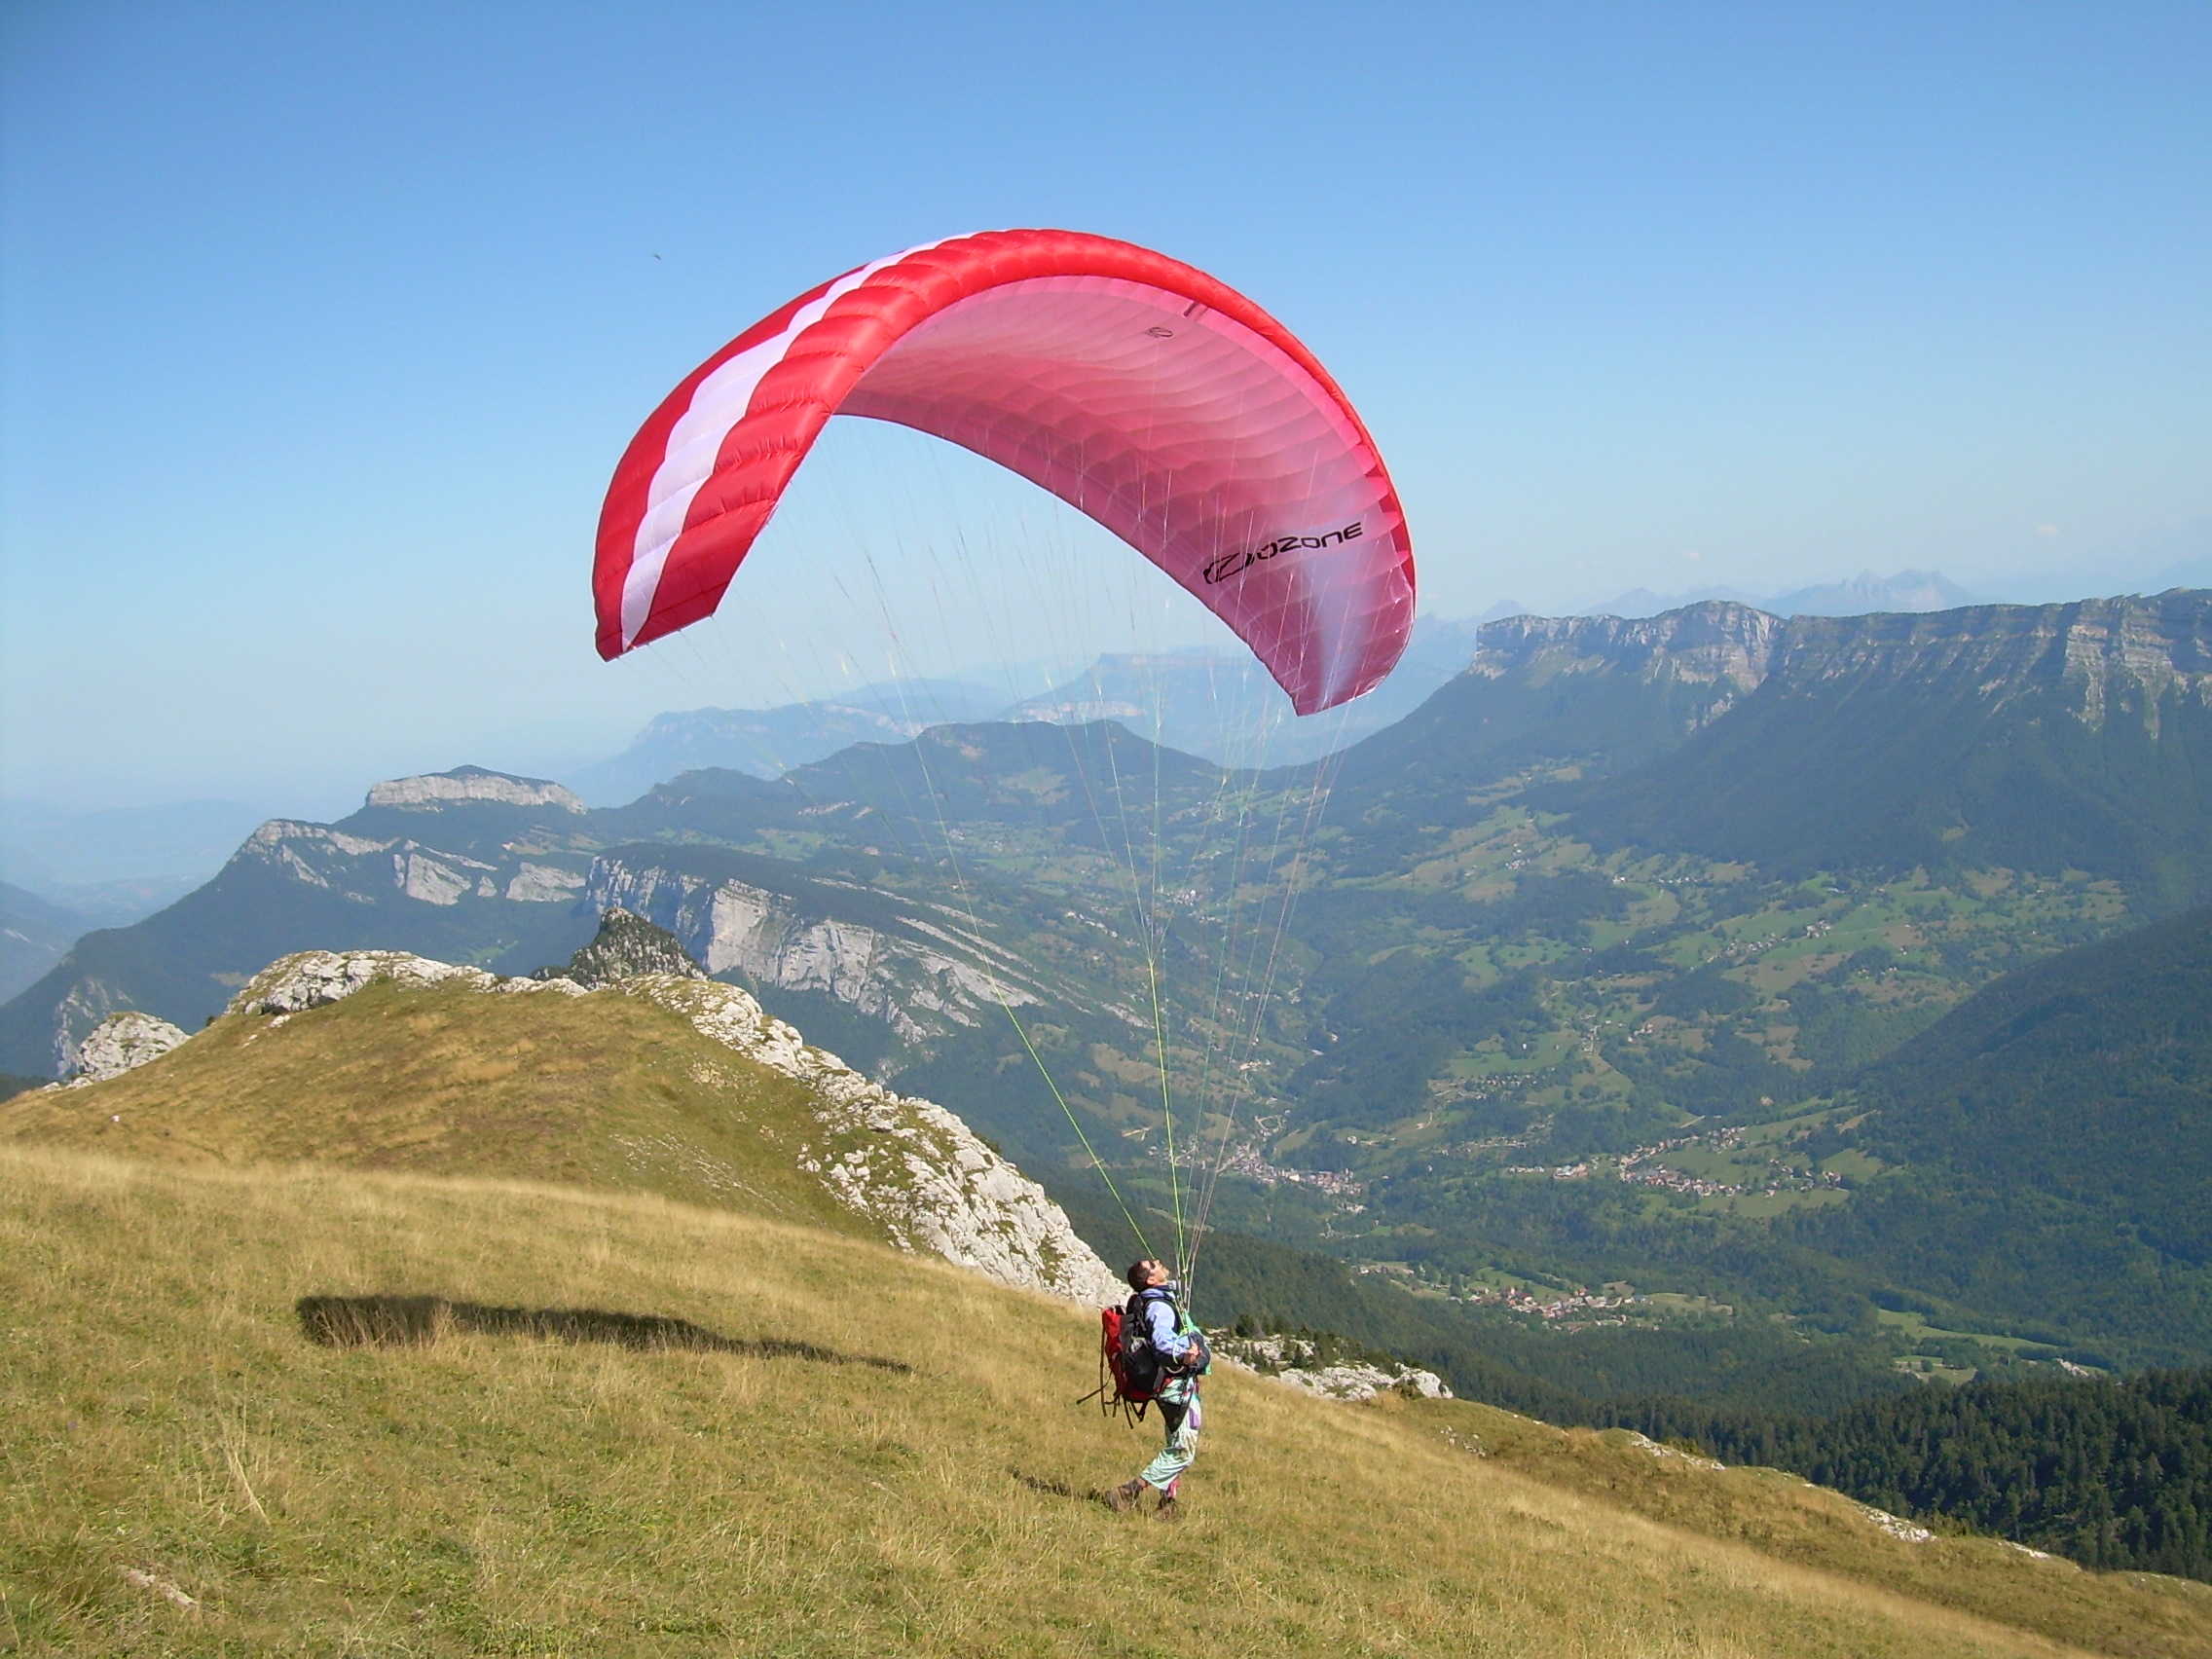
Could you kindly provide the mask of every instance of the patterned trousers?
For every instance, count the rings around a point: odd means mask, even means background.
[[[1161,1397],[1157,1403],[1165,1433],[1163,1450],[1141,1471],[1140,1478],[1166,1496],[1173,1496],[1179,1478],[1195,1459],[1203,1417],[1195,1383],[1183,1400]]]

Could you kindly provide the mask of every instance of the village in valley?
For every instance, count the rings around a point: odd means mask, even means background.
[[[1618,1180],[1702,1198],[1844,1191],[1850,1183],[1838,1169],[1804,1166],[1771,1155],[1761,1163],[1744,1155],[1745,1127],[1735,1124],[1712,1132],[1671,1138],[1613,1157],[1597,1157],[1560,1165],[1505,1165],[1500,1173],[1513,1176],[1540,1176],[1562,1181],[1586,1180],[1609,1170]],[[1725,1155],[1749,1178],[1731,1181],[1695,1173],[1664,1161],[1669,1156],[1699,1149]]]

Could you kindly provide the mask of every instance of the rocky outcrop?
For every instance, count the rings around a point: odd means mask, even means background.
[[[703,1034],[806,1086],[818,1101],[813,1111],[826,1138],[800,1155],[799,1165],[818,1173],[841,1203],[874,1220],[902,1249],[928,1250],[996,1279],[1086,1303],[1120,1301],[1126,1288],[1076,1233],[1059,1207],[1037,1186],[977,1137],[956,1116],[932,1102],[896,1094],[852,1070],[834,1055],[807,1045],[795,1029],[765,1014],[750,994],[724,984],[651,977],[621,982],[616,991],[645,997],[682,1015]]]
[[[1934,1542],[1936,1534],[1929,1529],[1868,1504],[1853,1502],[1851,1506],[1879,1530],[1903,1542],[1922,1544]]]
[[[486,992],[641,997],[681,1016],[703,1036],[803,1086],[818,1131],[795,1153],[798,1166],[817,1174],[840,1203],[867,1218],[899,1248],[933,1253],[1003,1282],[1081,1302],[1119,1301],[1121,1282],[1078,1235],[1059,1207],[949,1112],[931,1102],[899,1095],[866,1079],[832,1054],[809,1046],[794,1028],[766,1014],[748,992],[683,972],[625,976],[590,992],[570,977],[505,978],[478,970],[390,951],[309,951],[281,959],[255,977],[231,1003],[230,1014],[290,1014],[335,1002],[380,980],[421,986],[460,984]],[[616,935],[643,939],[618,923]]]
[[[597,936],[587,944],[575,952],[566,968],[538,970],[532,977],[541,979],[559,977],[594,990],[620,980],[652,974],[704,980],[708,977],[672,935],[641,917],[616,907],[604,913]]]
[[[1210,1335],[1214,1352],[1296,1387],[1330,1398],[1350,1401],[1368,1400],[1382,1393],[1400,1393],[1421,1398],[1442,1399],[1454,1396],[1437,1374],[1393,1361],[1365,1357],[1325,1358],[1319,1344],[1301,1338],[1284,1336],[1238,1337],[1222,1332]]]
[[[170,1022],[134,1011],[125,1011],[105,1016],[78,1045],[68,1064],[69,1086],[106,1081],[160,1057],[188,1040],[188,1033]]]
[[[457,981],[487,992],[549,991],[581,996],[584,988],[565,979],[540,980],[503,977],[479,969],[437,962],[406,952],[375,950],[338,952],[315,950],[287,955],[253,977],[229,1004],[225,1014],[291,1014],[334,1003],[382,979],[406,985],[428,986]]]
[[[1659,1460],[1679,1462],[1689,1466],[1714,1471],[1721,1470],[1725,1465],[1715,1459],[1658,1442],[1636,1430],[1621,1428],[1604,1430],[1602,1437],[1609,1444],[1624,1444]]]
[[[1310,1369],[1291,1367],[1272,1374],[1277,1381],[1325,1397],[1353,1401],[1369,1399],[1385,1392],[1403,1393],[1422,1398],[1451,1398],[1451,1391],[1434,1372],[1406,1367],[1383,1367],[1366,1364],[1341,1364]]]
[[[2113,702],[2136,703],[2152,735],[2157,735],[2161,705],[2170,697],[2202,708],[2212,708],[2212,592],[2177,590],[2152,598],[2087,602],[2078,608],[2065,634],[2063,677],[2082,688],[2081,718],[2088,724],[2102,726]]]
[[[123,1012],[129,999],[119,994],[109,982],[99,977],[86,977],[70,987],[55,1009],[49,1043],[49,1075],[63,1077],[73,1069],[81,1045],[103,1020],[116,1012]]]
[[[545,780],[520,778],[468,765],[446,772],[387,781],[371,786],[364,803],[367,808],[433,809],[461,804],[481,803],[529,808],[547,808],[581,815],[587,810],[582,800],[564,786]]]

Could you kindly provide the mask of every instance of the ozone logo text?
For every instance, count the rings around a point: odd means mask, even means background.
[[[1292,551],[1315,550],[1343,544],[1361,537],[1364,533],[1364,521],[1354,521],[1338,529],[1315,535],[1286,535],[1258,545],[1219,556],[1202,567],[1201,573],[1204,582],[1210,586],[1239,574],[1253,566]]]

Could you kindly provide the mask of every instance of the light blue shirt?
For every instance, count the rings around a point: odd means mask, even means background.
[[[1181,1360],[1194,1345],[1178,1328],[1173,1298],[1180,1302],[1180,1286],[1171,1281],[1141,1293],[1143,1313],[1155,1351],[1171,1360]]]

